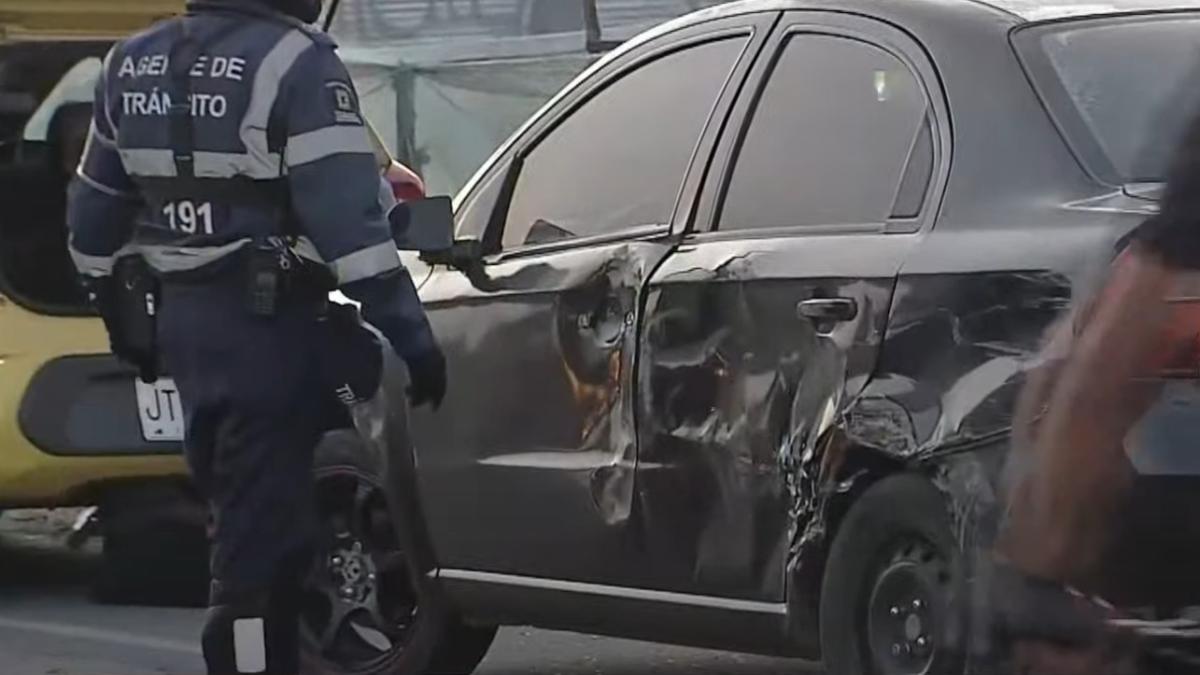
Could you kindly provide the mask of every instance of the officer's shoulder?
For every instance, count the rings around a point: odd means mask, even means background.
[[[304,34],[318,47],[336,51],[337,45],[334,39],[326,32],[315,27],[307,25],[300,25],[295,28]]]

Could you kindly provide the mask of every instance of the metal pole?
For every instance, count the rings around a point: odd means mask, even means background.
[[[330,0],[330,4],[323,23],[324,24],[322,30],[328,34],[337,11],[340,4],[340,0]]]
[[[597,5],[597,0],[582,0],[585,25],[586,49],[588,53],[601,53],[609,51],[619,45],[620,41],[605,41],[602,36],[602,28]]]

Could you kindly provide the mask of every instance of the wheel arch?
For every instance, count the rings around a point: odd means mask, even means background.
[[[418,500],[415,495],[416,481],[411,472],[412,461],[401,456],[393,459],[379,475],[384,485],[384,491],[387,496],[389,514],[404,547],[412,556],[411,560],[417,567],[422,577],[428,580],[437,568],[436,557]],[[361,457],[371,455],[365,442],[352,429],[338,429],[325,434],[317,448],[317,458],[327,457],[332,453],[352,452]]]
[[[940,496],[959,558],[956,583],[968,584],[973,575],[976,555],[985,550],[995,536],[1002,512],[1001,485],[1002,468],[1007,448],[1007,438],[997,438],[965,447],[951,448],[905,457],[872,446],[850,442],[834,429],[822,445],[833,458],[824,460],[830,468],[817,485],[817,490],[828,494],[807,524],[798,524],[798,534],[789,559],[788,600],[792,623],[791,633],[795,644],[803,645],[806,655],[818,656],[821,648],[811,642],[820,625],[820,605],[826,568],[830,553],[852,507],[874,486],[891,477],[911,476],[924,482]],[[964,615],[959,618],[969,623],[969,617]],[[964,622],[963,632],[970,629]]]
[[[850,442],[836,432],[830,432],[831,436],[823,445],[827,448],[826,453],[837,456],[826,462],[830,469],[813,488],[827,495],[806,523],[797,523],[798,539],[794,542],[788,566],[793,573],[789,586],[796,585],[800,595],[815,602],[820,593],[820,582],[829,548],[850,508],[865,491],[881,480],[908,470],[908,465],[902,460],[879,449]]]

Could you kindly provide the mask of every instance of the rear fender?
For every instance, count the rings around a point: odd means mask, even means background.
[[[809,469],[800,473],[812,482],[801,491],[810,498],[801,502],[805,508],[803,517],[794,518],[797,525],[789,556],[788,591],[789,614],[791,621],[789,632],[797,644],[810,644],[816,650],[815,637],[819,628],[818,608],[827,554],[844,516],[856,499],[873,484],[886,477],[905,470],[905,462],[876,448],[854,444],[848,440],[842,428],[838,427],[826,432],[817,444],[818,451],[811,456]]]

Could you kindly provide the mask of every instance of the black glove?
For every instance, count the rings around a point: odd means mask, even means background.
[[[406,359],[411,381],[407,391],[412,406],[417,407],[429,403],[435,411],[439,408],[446,394],[447,386],[446,360],[440,349],[436,346],[420,354]]]
[[[330,303],[325,316],[318,324],[319,334],[324,341],[318,361],[324,384],[342,403],[351,406],[371,399],[379,389],[382,372],[383,355],[378,337],[363,325],[357,309],[352,305]]]

